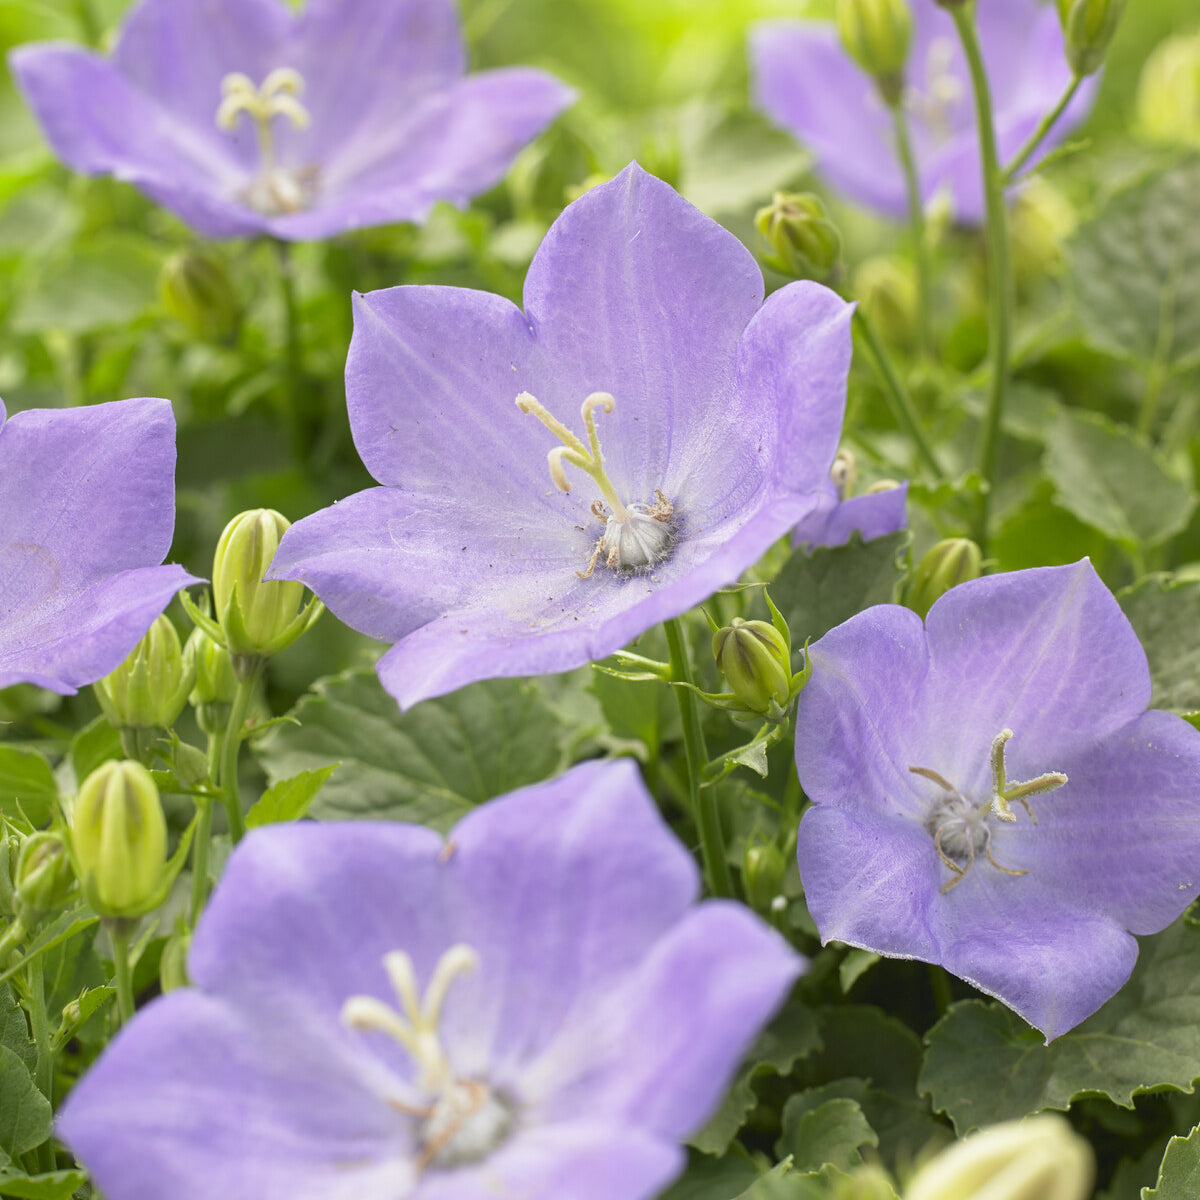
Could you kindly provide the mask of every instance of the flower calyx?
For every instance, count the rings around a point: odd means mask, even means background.
[[[904,87],[903,77],[912,38],[912,17],[906,0],[838,0],[835,15],[838,31],[847,53],[874,79],[884,101],[893,107],[901,103]]]

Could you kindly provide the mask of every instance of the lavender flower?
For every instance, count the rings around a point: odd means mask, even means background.
[[[396,645],[378,664],[383,685],[406,706],[482,678],[563,670],[611,653],[660,620],[676,616],[733,579],[822,501],[840,432],[850,354],[850,307],[818,284],[793,283],[762,304],[762,277],[750,254],[735,238],[635,165],[572,204],[552,227],[532,263],[525,286],[525,313],[497,296],[453,288],[410,285],[355,298],[355,328],[347,369],[347,397],[357,449],[381,484],[297,523],[286,533],[271,571],[275,578],[303,580],[346,624]]]
[[[949,591],[931,607],[925,626],[913,612],[893,605],[869,608],[813,645],[814,674],[798,701],[796,752],[801,784],[814,803],[800,824],[798,854],[807,900],[822,936],[888,955],[934,962],[1004,1002],[1053,1039],[1090,1015],[1126,981],[1137,957],[1135,935],[1160,931],[1184,910],[1200,887],[1200,733],[1176,716],[1146,709],[1152,691],[1145,656],[1128,621],[1087,560],[1071,566],[1040,568],[974,580]]]
[[[877,93],[876,85],[845,52],[831,23],[780,19],[759,24],[750,37],[756,104],[814,152],[817,168],[839,192],[890,217],[902,218],[907,210],[904,176],[894,147],[891,114]],[[932,0],[912,0],[913,32],[903,101],[911,127],[922,199],[926,204],[940,192],[949,194],[957,220],[976,224],[983,220],[984,206],[974,104],[965,60],[951,16]],[[989,0],[977,8],[980,38],[994,98],[997,141],[1002,162],[1012,158],[1072,80],[1055,7],[1032,0]],[[1088,79],[1043,147],[1048,149],[1087,114],[1095,91],[1095,79]]]
[[[175,424],[169,402],[157,399],[135,399],[76,409],[25,411],[5,422],[5,407],[0,408],[0,688],[26,681],[67,695],[107,674],[120,663],[179,589],[197,581],[178,566],[158,566],[170,548],[174,521]]]
[[[111,1200],[434,1200],[502,1195],[532,1200],[638,1200],[655,1195],[684,1165],[679,1143],[712,1111],[749,1041],[786,994],[801,965],[782,939],[741,906],[719,900],[692,907],[699,886],[695,865],[664,825],[630,761],[583,764],[560,778],[487,804],[460,822],[446,843],[427,828],[391,824],[285,825],[252,832],[235,852],[193,940],[188,965],[196,990],[174,991],[137,1016],[69,1097],[57,1128]]]
[[[847,451],[840,451],[836,457],[819,506],[802,521],[792,533],[793,545],[814,548],[844,546],[856,532],[865,542],[903,530],[907,525],[907,483],[884,481],[865,493],[854,495],[856,472],[853,456]]]
[[[285,239],[317,239],[367,225],[424,218],[436,200],[462,204],[500,179],[517,151],[571,101],[572,92],[543,71],[515,68],[464,76],[465,58],[452,0],[312,0],[295,16],[281,0],[145,0],[129,14],[111,60],[71,45],[47,44],[22,48],[11,56],[15,75],[58,157],[83,174],[112,174],[131,183],[208,236],[225,237],[264,233]]]

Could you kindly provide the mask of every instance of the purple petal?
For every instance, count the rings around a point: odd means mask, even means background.
[[[907,527],[906,501],[908,484],[904,483],[880,491],[866,493],[839,501],[832,483],[829,490],[831,495],[827,506],[815,512],[793,531],[792,542],[795,546],[834,547],[845,545],[856,532],[864,542],[895,533]]]

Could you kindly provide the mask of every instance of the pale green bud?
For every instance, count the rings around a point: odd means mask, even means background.
[[[290,523],[275,510],[259,509],[241,513],[227,525],[217,545],[212,576],[215,615],[237,670],[239,661],[270,657],[284,649],[305,631],[318,610],[311,604],[301,614],[300,607],[304,597],[304,585],[297,582],[264,581],[264,576]]]
[[[80,789],[72,814],[71,838],[76,866],[86,899],[99,914],[106,917],[134,917],[155,907],[165,872],[166,850],[166,826],[158,790],[148,770],[133,761],[106,761],[87,777]]]
[[[901,102],[903,90],[903,74],[908,58],[912,34],[912,17],[906,0],[837,0],[835,19],[842,42],[847,52],[876,82],[885,101],[894,106]]]
[[[225,728],[230,707],[236,694],[237,680],[231,655],[225,647],[211,638],[202,628],[195,627],[184,648],[184,654],[194,672],[194,683],[189,698],[191,704],[195,707],[198,724],[205,733],[218,734]]]
[[[61,836],[53,832],[38,832],[24,839],[19,854],[14,878],[17,912],[26,925],[39,916],[56,908],[64,902],[74,883],[74,875],[66,847]]]
[[[730,625],[720,629],[713,635],[712,648],[715,659],[731,690],[750,712],[765,714],[770,711],[772,702],[782,707],[789,700],[791,686],[791,676],[786,640],[771,623],[734,618]]]
[[[110,674],[92,686],[108,721],[118,728],[129,729],[167,728],[173,724],[181,712],[192,684],[190,665],[185,660],[178,635],[170,619],[164,615],[159,616],[123,662]]]
[[[1075,208],[1059,188],[1040,175],[1036,175],[1025,182],[1010,207],[1010,242],[1015,273],[1021,282],[1034,280],[1054,273],[1063,263],[1063,248],[1076,227],[1077,219]]]
[[[236,331],[241,317],[240,306],[232,279],[223,261],[207,251],[187,250],[172,254],[164,263],[159,274],[159,295],[164,307],[196,336],[205,340],[222,341],[230,339]]]
[[[1064,35],[1066,57],[1075,75],[1082,78],[1093,73],[1101,66],[1124,11],[1126,0],[1056,0]]]
[[[770,913],[773,901],[782,893],[784,876],[788,863],[778,845],[772,842],[748,844],[743,860],[742,873],[747,902],[754,910],[765,915]]]
[[[1170,36],[1159,44],[1149,56],[1141,73],[1136,102],[1137,122],[1142,133],[1153,141],[1175,144],[1200,145],[1200,33]]]
[[[915,569],[908,597],[908,606],[924,618],[934,602],[952,588],[962,583],[978,578],[981,572],[982,556],[979,546],[967,538],[951,538],[936,543],[924,556]]]
[[[191,940],[191,931],[181,927],[176,929],[168,938],[163,948],[160,963],[160,985],[164,993],[189,985],[189,981],[186,966],[186,960]]]
[[[755,216],[755,225],[770,251],[763,258],[771,268],[794,279],[809,279],[819,282],[828,282],[840,273],[842,241],[836,225],[831,221],[821,200],[812,193],[776,193],[771,204],[759,209]]]
[[[1061,1115],[1045,1114],[1019,1121],[1007,1122],[984,1130],[950,1146],[921,1168],[913,1177],[905,1191],[904,1200],[1084,1200],[1091,1196],[1095,1161],[1090,1147]]]
[[[918,293],[914,268],[909,260],[896,256],[877,256],[864,261],[855,273],[854,290],[862,308],[876,330],[891,345],[904,347],[913,343],[917,327]]]

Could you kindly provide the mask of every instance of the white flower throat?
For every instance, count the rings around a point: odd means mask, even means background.
[[[255,127],[260,147],[260,172],[239,197],[253,208],[267,215],[278,215],[300,211],[310,206],[317,184],[318,168],[314,166],[291,169],[280,166],[276,158],[274,135],[274,120],[281,116],[299,130],[307,129],[311,122],[310,114],[299,98],[304,89],[304,80],[298,72],[290,68],[279,68],[270,72],[259,87],[247,76],[239,72],[228,73],[221,82],[222,99],[216,113],[216,124],[224,131],[233,132],[243,114],[249,116]]]
[[[561,440],[563,444],[548,451],[548,464],[551,477],[558,489],[567,494],[572,489],[563,465],[569,464],[590,477],[599,489],[603,498],[591,504],[591,511],[606,527],[598,539],[585,570],[575,572],[583,579],[591,578],[598,563],[618,573],[635,574],[648,572],[669,557],[675,541],[675,516],[673,503],[657,488],[653,502],[624,503],[607,475],[595,421],[596,409],[611,414],[616,406],[613,395],[603,392],[592,393],[583,402],[581,413],[588,436],[587,446],[527,391],[516,396],[516,405],[522,412],[533,415]]]
[[[417,1136],[421,1147],[417,1170],[431,1166],[447,1169],[478,1162],[509,1138],[516,1120],[512,1101],[482,1080],[457,1078],[446,1052],[439,1028],[446,996],[456,976],[475,970],[479,959],[473,948],[460,944],[445,951],[437,962],[423,996],[419,994],[411,957],[401,950],[385,954],[383,964],[401,1005],[396,1010],[374,997],[360,995],[347,998],[340,1012],[343,1024],[357,1032],[380,1031],[397,1040],[417,1067],[415,1085],[430,1096],[430,1103],[418,1107],[390,1099],[393,1108],[418,1120]]]
[[[1008,824],[1016,822],[1017,816],[1010,807],[1013,802],[1021,804],[1034,825],[1038,823],[1029,802],[1031,796],[1055,790],[1068,782],[1067,776],[1060,772],[1048,772],[1028,781],[1010,783],[1007,778],[1004,748],[1014,733],[1006,727],[993,740],[990,753],[992,780],[991,794],[981,803],[973,803],[939,773],[926,767],[909,766],[909,771],[935,783],[941,792],[930,809],[924,824],[933,839],[939,859],[953,874],[939,890],[944,895],[963,879],[974,864],[977,856],[982,854],[989,864],[1004,874],[1017,877],[1025,875],[1029,871],[1002,866],[993,856],[991,849],[992,830],[989,825],[989,817]]]

